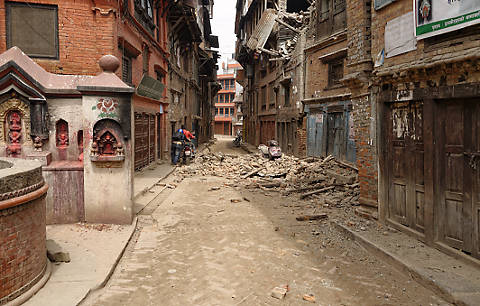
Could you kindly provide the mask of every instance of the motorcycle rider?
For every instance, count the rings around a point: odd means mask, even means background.
[[[179,129],[172,135],[171,154],[171,161],[173,165],[177,164],[180,158],[181,153],[183,150],[184,143],[186,138],[183,129]]]
[[[182,125],[180,129],[178,129],[172,137],[172,141],[171,154],[172,164],[175,165],[177,164],[179,160],[185,144],[185,141],[191,142],[192,139],[195,139],[195,136],[189,131],[185,128],[185,125]],[[191,143],[191,147],[192,151],[194,151],[194,147],[193,143]]]

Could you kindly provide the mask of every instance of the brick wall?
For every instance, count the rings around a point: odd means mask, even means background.
[[[360,197],[359,201],[363,208],[373,215],[377,216],[378,196],[378,171],[377,164],[378,158],[376,150],[376,113],[375,104],[370,95],[370,89],[371,73],[373,69],[371,50],[372,39],[371,25],[372,19],[373,1],[357,1],[349,0],[347,3],[347,19],[349,20],[347,28],[348,51],[347,60],[347,67],[345,80],[351,90],[353,110],[355,138],[357,165],[359,169]]]
[[[298,156],[301,157],[306,157],[307,151],[307,138],[306,121],[306,117],[305,119],[304,117],[302,126],[296,130],[296,136],[298,143]]]
[[[44,197],[31,202],[11,208],[0,210],[0,304],[3,304],[2,299],[12,294],[17,295],[22,292],[15,292],[23,288],[26,284],[35,279],[42,273],[46,263],[46,249],[45,245],[46,233],[45,217],[46,211]]]
[[[306,79],[305,98],[307,99],[325,97],[345,94],[349,94],[349,89],[346,87],[329,88],[328,84],[329,76],[328,69],[329,67],[328,62],[319,61],[319,57],[332,53],[347,47],[347,41],[345,40],[338,43],[322,48],[313,48],[306,50]],[[345,63],[344,76],[347,72],[346,65],[346,60]]]

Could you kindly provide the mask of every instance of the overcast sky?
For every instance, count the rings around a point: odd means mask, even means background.
[[[231,55],[235,50],[235,43],[236,37],[234,31],[234,26],[236,10],[235,8],[236,0],[215,0],[214,4],[214,8],[212,24],[212,29],[213,35],[217,35],[219,37],[220,53],[222,55],[222,59],[218,63],[221,70],[221,64],[226,58],[231,57]]]

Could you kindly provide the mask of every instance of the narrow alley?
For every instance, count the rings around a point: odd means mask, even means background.
[[[444,305],[443,300],[410,278],[383,263],[337,231],[328,220],[300,222],[294,218],[306,208],[293,197],[281,197],[274,194],[265,195],[263,191],[248,190],[235,185],[233,181],[217,176],[207,176],[195,175],[188,177],[181,176],[182,168],[178,169],[162,183],[171,187],[164,190],[168,194],[159,197],[149,205],[157,208],[139,217],[139,227],[106,287],[91,296],[83,305],[293,305],[310,304],[303,297],[308,298],[322,305],[407,305],[415,301],[415,305]],[[230,138],[220,138],[212,148],[212,154],[244,154],[243,150],[232,147]],[[286,288],[286,296],[283,301],[272,297],[271,292],[275,287]]]

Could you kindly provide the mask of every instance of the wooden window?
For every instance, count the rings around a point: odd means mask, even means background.
[[[165,77],[166,77],[165,73],[164,73],[160,71],[156,70],[155,73],[156,71],[156,76],[157,80],[163,83],[165,83]]]
[[[341,58],[328,63],[328,86],[331,87],[335,87],[340,86],[343,84],[339,81],[343,78],[344,70],[344,58]]]
[[[267,100],[267,90],[266,86],[263,86],[261,89],[261,110],[264,111],[266,110]]]
[[[145,45],[142,56],[143,64],[143,73],[148,75],[149,69],[149,47]]]
[[[268,88],[269,100],[269,109],[274,109],[275,107],[275,97],[274,86],[274,82],[270,83]]]
[[[130,84],[132,84],[132,58],[127,55],[123,55],[122,60],[122,79],[125,83]]]
[[[346,29],[347,24],[346,5],[346,0],[321,0],[317,2],[317,37],[320,38],[327,36],[340,31]]]
[[[220,111],[219,113],[222,117],[224,114],[224,108],[220,108]]]
[[[135,8],[135,18],[141,23],[143,27],[147,30],[153,35],[154,33],[155,26],[153,16],[153,0],[134,0]]]
[[[290,83],[287,84],[283,86],[284,90],[285,104],[283,105],[287,106],[290,106]]]
[[[57,59],[59,55],[58,30],[58,10],[57,6],[49,5],[42,5],[6,2],[6,9],[7,45],[8,48],[15,46],[19,47],[23,52],[32,57],[40,57]]]
[[[219,111],[218,107],[216,108],[215,109],[215,115],[218,116]]]

